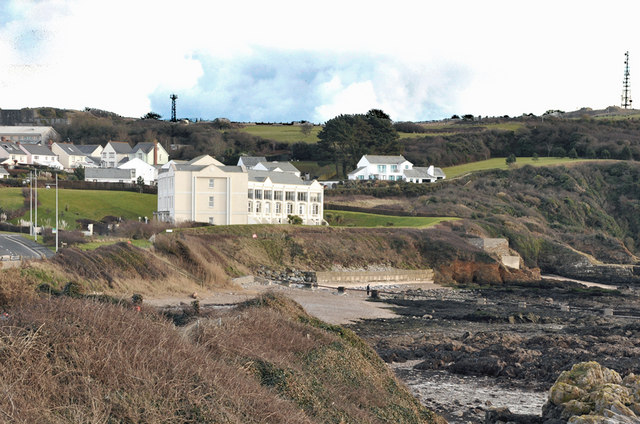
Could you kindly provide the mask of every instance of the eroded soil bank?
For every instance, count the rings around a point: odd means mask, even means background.
[[[485,410],[499,406],[508,406],[512,411],[521,414],[521,422],[542,423],[540,407],[548,390],[560,373],[578,362],[595,361],[622,374],[640,373],[640,294],[637,288],[622,287],[613,291],[591,288],[568,282],[544,281],[539,283],[458,290],[439,289],[414,291],[406,295],[380,299],[400,316],[396,318],[364,320],[349,326],[372,345],[385,361],[392,363],[397,374],[423,402],[444,416],[452,423],[483,422]]]

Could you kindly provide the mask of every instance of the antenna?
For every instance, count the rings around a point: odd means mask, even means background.
[[[630,94],[630,87],[629,78],[630,74],[629,69],[629,53],[628,50],[625,54],[625,69],[623,83],[622,103],[622,107],[625,109],[631,108],[632,102]]]
[[[177,121],[176,116],[176,101],[178,97],[177,95],[171,93],[170,98],[172,101],[171,118],[171,122],[175,122]]]

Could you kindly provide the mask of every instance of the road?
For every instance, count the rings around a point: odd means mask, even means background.
[[[50,257],[54,255],[52,251],[20,235],[8,234],[0,234],[0,257],[9,255],[13,257],[18,256],[22,259],[40,259],[44,257]]]

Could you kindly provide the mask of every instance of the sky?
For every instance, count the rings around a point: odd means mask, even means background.
[[[531,1],[464,0],[448,1],[413,0],[233,1],[199,0],[0,0],[0,109],[46,106],[82,110],[89,107],[111,111],[126,117],[140,117],[153,110],[167,120],[171,114],[170,94],[177,94],[177,118],[206,119],[224,118],[242,122],[287,122],[304,120],[320,124],[340,114],[365,113],[372,108],[383,109],[395,121],[424,121],[444,119],[453,115],[496,116],[532,113],[539,115],[550,109],[570,111],[586,107],[598,109],[621,104],[625,51],[629,51],[631,98],[638,74],[637,95],[640,103],[640,72],[636,74],[635,62],[640,65],[640,43],[633,21],[640,10],[638,1],[545,0]]]

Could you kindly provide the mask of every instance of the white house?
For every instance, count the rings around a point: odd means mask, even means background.
[[[136,183],[135,170],[133,169],[102,168],[89,168],[85,169],[85,181],[117,183]]]
[[[400,155],[395,156],[369,155],[365,155],[358,161],[356,169],[348,174],[348,178],[352,180],[368,180],[370,179],[399,181],[404,180],[404,171],[409,170],[413,168],[413,164]]]
[[[357,164],[357,168],[348,174],[348,179],[353,180],[379,180],[402,181],[417,183],[434,182],[446,177],[442,169],[433,166],[425,167],[413,167],[413,164],[400,155],[396,156],[372,155],[364,155]]]
[[[138,158],[134,158],[118,166],[117,169],[126,169],[134,171],[133,177],[136,182],[139,177],[143,177],[145,185],[152,185],[157,183],[158,169],[151,165]]]
[[[57,155],[60,163],[68,170],[74,169],[80,167],[92,167],[96,165],[87,161],[87,156],[72,143],[56,143],[51,144],[51,151]]]
[[[7,163],[11,165],[15,165],[18,164],[22,165],[28,163],[28,157],[27,153],[20,149],[19,144],[11,142],[4,141],[0,141],[0,157],[3,163]]]
[[[58,169],[63,169],[63,165],[58,160],[58,156],[45,146],[33,144],[19,144],[18,147],[27,154],[27,163],[29,164],[45,166]]]
[[[0,179],[9,178],[10,174],[9,173],[4,167],[0,167]]]
[[[150,165],[161,165],[166,164],[169,160],[169,156],[165,149],[156,141],[152,142],[148,142],[138,143],[129,154],[129,159],[137,158],[145,162]]]
[[[248,191],[247,200],[248,220],[249,224],[281,224],[288,223],[288,215],[300,216],[303,225],[321,225],[323,221],[323,199],[324,187],[315,180],[311,181],[303,181],[293,173],[278,171],[263,171],[254,169],[248,171]]]
[[[116,168],[121,161],[126,158],[128,159],[130,154],[132,153],[132,148],[128,143],[124,142],[109,141],[102,151],[101,154],[101,166],[108,168]]]

